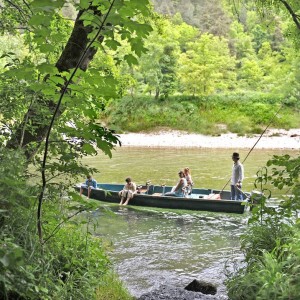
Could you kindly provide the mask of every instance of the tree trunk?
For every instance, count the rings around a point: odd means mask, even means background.
[[[160,95],[160,89],[158,87],[156,88],[155,99],[158,99]]]
[[[68,71],[76,66],[79,60],[83,53],[86,48],[89,41],[88,38],[88,34],[91,33],[92,29],[91,27],[85,27],[82,20],[79,19],[84,11],[79,11],[74,26],[72,33],[56,65],[59,71],[60,72],[64,71]],[[97,51],[97,48],[90,48],[82,61],[80,65],[80,70],[86,71],[90,62],[93,58]],[[101,41],[103,40],[103,37],[100,37]]]
[[[25,117],[23,121],[13,135],[10,141],[8,142],[7,147],[15,149],[20,147],[24,149],[27,159],[30,160],[36,153],[41,143],[45,139],[49,126],[50,120],[56,106],[56,103],[50,100],[38,98],[35,103],[35,104],[30,107],[27,114],[27,118]],[[88,26],[84,26],[83,22],[80,18],[84,11],[80,10],[76,19],[72,33],[61,55],[56,64],[56,66],[59,72],[68,71],[71,69],[75,68],[86,48],[89,42],[88,38],[88,34],[92,31],[92,27]],[[97,48],[89,48],[79,67],[81,70],[85,71],[88,67],[90,63],[97,51]],[[26,121],[28,118],[30,121],[30,130],[28,129]],[[63,107],[57,114],[56,117],[59,117],[63,111]],[[99,41],[103,41],[103,37],[100,37]],[[50,112],[45,113],[45,109]],[[40,108],[44,106],[44,110]]]

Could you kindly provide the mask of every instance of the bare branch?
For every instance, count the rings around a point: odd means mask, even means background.
[[[27,13],[19,6],[11,1],[12,0],[3,0],[9,3],[7,4],[11,4],[10,5],[18,10],[21,16],[24,20],[25,21],[27,22],[28,17],[29,17]]]
[[[32,15],[33,13],[30,6],[29,5],[25,0],[23,0],[23,2],[28,9],[31,13]]]
[[[280,0],[286,8],[292,17],[294,22],[299,30],[300,30],[300,24],[299,17],[294,11],[287,1],[283,0]]]
[[[46,238],[44,240],[42,244],[43,245],[52,237],[56,234],[62,225],[75,216],[84,211],[86,210],[84,209],[82,209],[76,212],[72,215],[67,218],[67,220],[64,220],[59,223],[53,230],[51,234]]]
[[[23,127],[21,131],[21,136],[20,143],[19,147],[20,145],[20,148],[22,148],[24,137],[25,129],[28,122],[29,116],[29,111],[30,110],[28,110],[26,114]],[[32,97],[29,108],[30,109],[32,106],[34,102],[34,99]]]

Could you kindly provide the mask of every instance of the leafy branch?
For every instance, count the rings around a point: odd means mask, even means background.
[[[46,164],[48,155],[49,143],[50,134],[57,114],[61,105],[63,97],[66,93],[69,86],[71,84],[74,77],[78,70],[88,51],[92,46],[94,42],[98,39],[106,21],[113,7],[115,0],[112,0],[109,7],[107,12],[101,23],[101,25],[98,29],[95,35],[86,48],[82,54],[68,80],[64,86],[53,114],[48,128],[45,142],[45,146],[42,164],[41,177],[42,175],[42,189],[38,199],[37,222],[37,226],[39,239],[41,244],[43,244],[42,219],[41,221],[42,213],[42,205],[46,188]]]
[[[43,241],[42,245],[46,244],[46,242],[52,238],[58,231],[61,227],[61,226],[74,217],[87,209],[83,208],[82,208],[66,218],[57,225],[56,226],[53,230],[51,234],[48,235],[48,237],[46,237]]]
[[[300,30],[300,16],[296,14],[294,10],[292,8],[287,1],[283,0],[280,0],[286,8],[292,17],[293,20],[299,30]]]

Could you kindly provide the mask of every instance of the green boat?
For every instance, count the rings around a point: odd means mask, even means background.
[[[243,201],[230,200],[230,192],[211,189],[199,188],[193,188],[192,193],[185,197],[164,196],[164,194],[172,190],[172,186],[146,185],[144,186],[138,186],[138,191],[129,202],[129,205],[173,209],[204,211],[235,213],[242,214],[246,209],[247,196],[251,194],[247,193],[244,193],[245,200]],[[125,184],[118,184],[98,183],[96,189],[91,190],[90,198],[102,201],[114,203],[120,203],[120,198],[118,194],[123,188]],[[83,194],[87,196],[87,188],[83,186]],[[81,184],[75,186],[76,191],[80,191]]]

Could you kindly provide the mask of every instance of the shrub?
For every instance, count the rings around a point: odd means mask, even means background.
[[[101,240],[90,235],[84,217],[84,222],[67,222],[70,213],[74,215],[74,210],[92,208],[92,204],[88,201],[87,205],[78,195],[78,203],[74,197],[73,201],[63,199],[60,194],[62,191],[56,188],[47,190],[47,197],[43,204],[43,231],[45,236],[43,244],[39,239],[36,230],[36,196],[39,192],[39,186],[31,185],[27,177],[27,166],[21,152],[17,151],[10,151],[6,149],[4,153],[0,153],[0,238],[0,299],[46,299],[96,299],[96,291],[102,278],[112,269]]]
[[[260,186],[261,190],[266,193],[265,184],[271,182],[273,190],[277,188],[281,190],[285,188],[289,191],[290,196],[283,200],[278,207],[271,207],[267,205],[267,200],[271,197],[271,193],[266,196],[262,196],[260,200],[260,204],[254,207],[252,211],[252,215],[249,219],[249,226],[246,233],[242,236],[241,243],[241,248],[245,255],[244,264],[240,267],[238,271],[228,274],[227,286],[229,298],[233,300],[241,299],[245,300],[268,299],[298,299],[300,291],[299,267],[300,259],[300,241],[298,212],[300,207],[300,186],[298,181],[300,172],[299,163],[300,157],[292,158],[288,155],[274,156],[267,164],[267,166],[274,166],[269,175],[268,169],[264,168],[262,173],[257,178],[256,183],[256,187]]]
[[[251,132],[251,123],[247,117],[242,117],[240,116],[236,118],[237,119],[232,118],[232,122],[231,120],[228,125],[228,130],[231,132],[237,133],[239,135],[244,135],[249,132]]]
[[[298,113],[287,107],[282,108],[277,118],[273,118],[282,101],[281,97],[272,95],[251,92],[253,93],[246,93],[220,94],[208,96],[193,96],[179,95],[171,97],[163,101],[147,96],[140,96],[136,98],[126,97],[114,102],[110,102],[106,110],[104,117],[110,127],[124,131],[133,131],[152,130],[159,126],[196,132],[215,135],[220,133],[220,129],[214,124],[221,123],[226,124],[230,131],[240,135],[244,135],[250,133],[260,133],[262,127],[265,127],[272,119],[272,126],[287,129],[299,124],[298,117]]]

